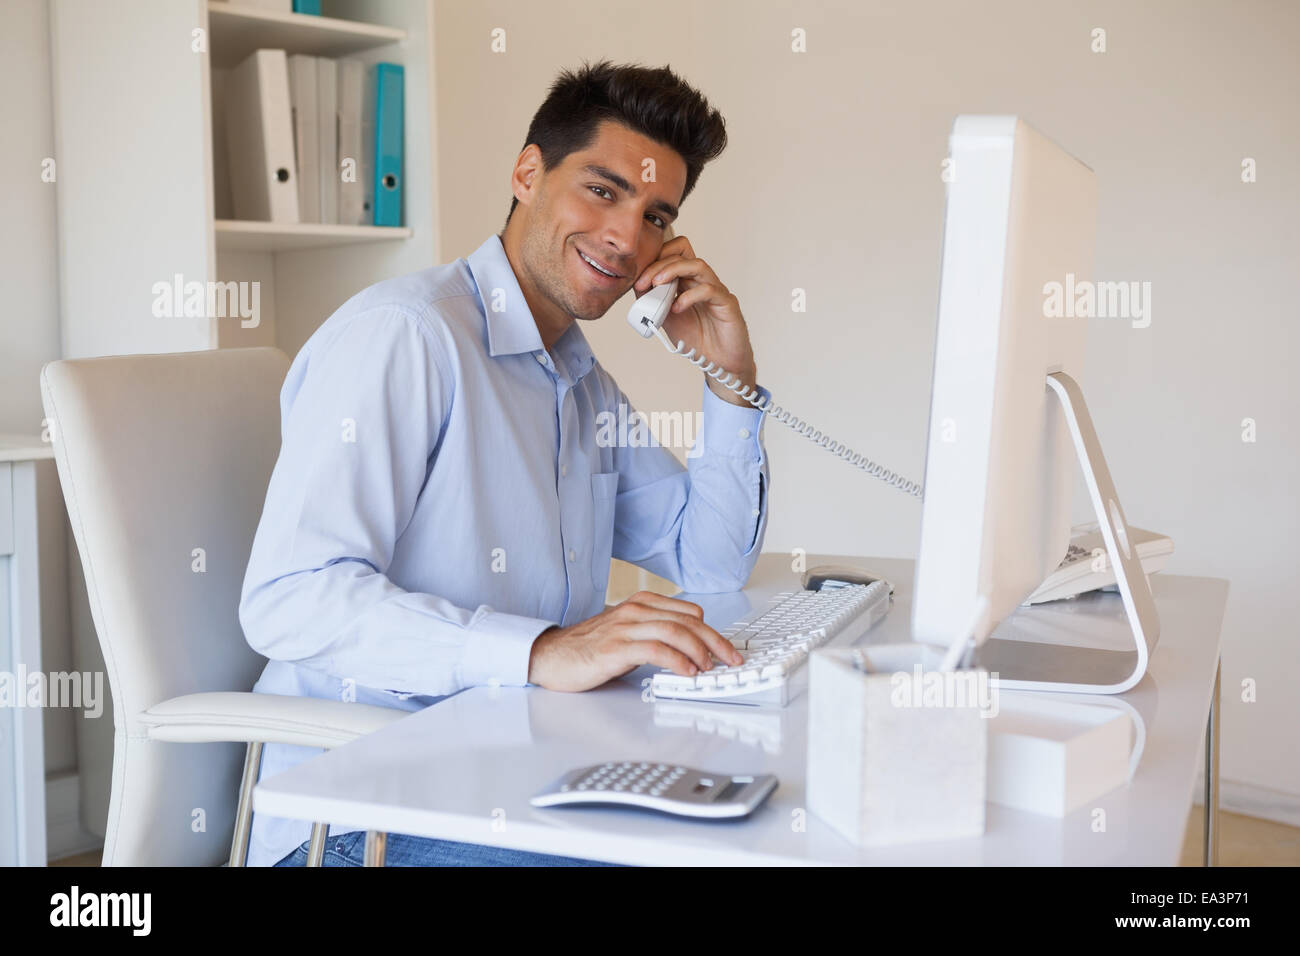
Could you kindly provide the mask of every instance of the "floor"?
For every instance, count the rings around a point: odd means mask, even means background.
[[[1300,866],[1300,829],[1266,820],[1220,811],[1219,866]],[[1200,866],[1202,858],[1202,840],[1203,813],[1201,807],[1194,805],[1188,823],[1180,866]],[[99,866],[101,852],[91,851],[52,862],[50,866]]]
[[[1219,866],[1300,866],[1300,829],[1271,821],[1228,812],[1220,810]],[[1204,815],[1202,806],[1193,806],[1186,831],[1180,866],[1200,866],[1203,858],[1203,827]]]

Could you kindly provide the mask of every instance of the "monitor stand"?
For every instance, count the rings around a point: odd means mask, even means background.
[[[1024,641],[989,638],[976,650],[977,665],[989,671],[992,685],[1005,689],[1110,694],[1121,693],[1135,686],[1143,677],[1159,637],[1160,624],[1147,579],[1134,546],[1129,538],[1123,512],[1096,432],[1078,383],[1063,371],[1047,375],[1047,384],[1060,400],[1116,578],[1133,643],[1122,650],[1069,646],[1049,641],[1060,620],[1049,604],[1020,609],[1002,625],[1010,633],[1021,631],[1032,636],[1047,636],[1049,640]],[[1113,623],[1105,629],[1113,636]]]

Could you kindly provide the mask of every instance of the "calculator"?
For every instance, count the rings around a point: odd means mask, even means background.
[[[647,761],[610,762],[569,771],[529,801],[536,807],[572,805],[611,805],[639,807],[687,817],[719,819],[745,817],[760,806],[778,784],[775,775],[739,776],[708,772],[677,765]]]

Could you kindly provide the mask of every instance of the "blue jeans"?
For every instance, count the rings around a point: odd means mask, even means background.
[[[534,853],[490,846],[449,841],[391,833],[386,840],[385,866],[401,867],[420,866],[609,866],[618,865],[583,859]],[[352,831],[328,836],[322,866],[363,866],[365,831]],[[305,866],[310,841],[306,841],[275,865],[280,866]]]

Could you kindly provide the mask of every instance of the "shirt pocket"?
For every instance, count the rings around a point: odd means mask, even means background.
[[[615,519],[615,508],[619,471],[591,475],[593,506],[593,534],[591,571],[594,590],[603,605],[608,585]]]

